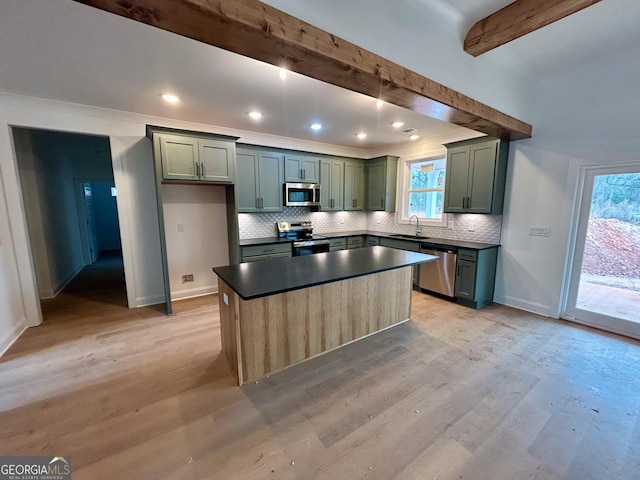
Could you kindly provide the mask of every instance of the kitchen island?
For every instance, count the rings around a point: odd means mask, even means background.
[[[438,258],[430,255],[378,246],[367,248],[331,252],[312,255],[217,267],[212,270],[218,275],[222,349],[239,386],[408,320],[411,306],[412,266]]]

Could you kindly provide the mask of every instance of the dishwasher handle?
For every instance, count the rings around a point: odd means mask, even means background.
[[[457,254],[457,249],[445,246],[441,247],[435,246],[431,244],[420,244],[420,252],[435,255],[437,254],[434,252],[445,252],[449,254]]]

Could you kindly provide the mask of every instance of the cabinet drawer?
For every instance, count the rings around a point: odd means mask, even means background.
[[[373,246],[380,245],[380,239],[379,237],[367,236],[366,239],[366,246]]]
[[[458,259],[473,262],[475,262],[477,258],[477,251],[473,250],[469,250],[461,249],[459,250],[458,251]]]
[[[333,239],[329,239],[330,251],[332,251],[343,250],[347,248],[347,239],[345,238],[331,238]]]
[[[286,253],[291,253],[292,248],[291,243],[286,243],[274,244],[262,245],[258,245],[242,247],[241,252],[243,258],[247,257],[263,255],[268,255]]]
[[[353,237],[348,237],[347,242],[347,248],[349,249],[358,248],[362,248],[363,246],[363,237],[361,236],[357,236]]]

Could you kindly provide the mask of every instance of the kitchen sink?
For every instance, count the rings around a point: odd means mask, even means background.
[[[398,238],[413,239],[427,239],[431,237],[418,236],[418,235],[397,234],[391,234],[390,237]]]

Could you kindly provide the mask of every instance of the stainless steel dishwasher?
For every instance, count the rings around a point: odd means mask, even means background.
[[[457,250],[451,248],[439,247],[429,244],[421,244],[420,253],[437,256],[439,260],[420,264],[419,275],[419,287],[423,289],[450,297],[454,297],[455,280],[456,272]]]

